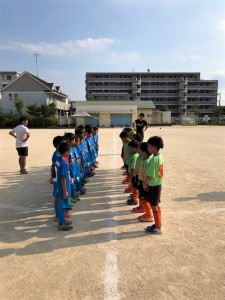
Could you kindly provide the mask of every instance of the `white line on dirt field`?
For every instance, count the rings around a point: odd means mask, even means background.
[[[117,260],[117,252],[116,248],[111,247],[107,247],[106,258],[104,276],[104,300],[117,300],[121,299],[121,296],[118,290],[118,284],[119,276]],[[108,242],[114,243],[118,242],[116,240],[116,229],[115,223],[116,221],[114,218],[113,209],[111,209],[112,214],[112,218],[109,218],[108,225],[109,230]],[[113,191],[115,192],[115,188],[113,185],[113,180],[112,181],[112,186],[109,192],[109,197],[116,201],[117,195],[115,194],[110,193]],[[118,150],[116,146],[116,143],[117,137],[114,132],[113,140],[113,144],[114,152],[115,154]],[[118,158],[118,156],[113,156],[112,158],[112,165],[115,165],[116,165],[116,161]],[[113,229],[115,232],[112,232]],[[113,164],[114,161],[115,163],[115,164]],[[113,179],[113,175],[112,178]]]

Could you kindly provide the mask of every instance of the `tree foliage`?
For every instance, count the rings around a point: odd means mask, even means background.
[[[23,111],[23,109],[25,105],[24,104],[23,98],[19,97],[14,101],[14,104],[16,111],[20,117],[21,115],[22,117]]]
[[[167,105],[163,105],[160,107],[160,111],[164,112],[169,111],[169,109]]]
[[[40,117],[45,118],[54,117],[56,114],[56,106],[54,102],[48,105],[44,104],[43,104],[40,106],[36,105],[38,104],[32,104],[34,105],[27,106],[27,111],[30,116],[36,117]]]

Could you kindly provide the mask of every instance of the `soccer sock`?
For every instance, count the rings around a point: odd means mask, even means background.
[[[137,202],[139,198],[138,197],[138,190],[134,188],[133,191],[134,189],[133,196],[133,201],[136,201]]]
[[[150,218],[153,218],[153,215],[151,207],[149,202],[146,201],[145,203],[143,200],[142,204],[146,212],[146,216]]]
[[[160,229],[162,225],[161,222],[161,210],[158,206],[158,211],[157,212],[153,212],[154,216],[155,223],[155,227],[158,229]]]

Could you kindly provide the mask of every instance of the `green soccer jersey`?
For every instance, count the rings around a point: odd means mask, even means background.
[[[149,164],[149,162],[151,158],[151,157],[146,158],[148,159],[144,159],[143,157],[142,162],[140,166],[139,179],[143,181],[144,181],[144,180],[146,176],[146,170]]]
[[[152,157],[149,163],[148,167],[146,171],[146,175],[151,177],[151,178],[148,183],[148,186],[156,186],[162,184],[163,180],[163,163],[164,165],[163,157],[159,154],[157,155]]]
[[[139,156],[139,154],[137,153],[132,153],[130,157],[130,162],[128,171],[130,175],[131,173],[132,168],[134,171],[136,164],[137,160]]]
[[[130,141],[129,139],[126,143],[125,141],[123,145],[124,147],[124,153],[123,158],[126,165],[129,165],[130,161],[130,154],[131,156],[130,150],[128,144]]]
[[[142,161],[142,157],[140,156],[138,156],[135,167],[135,171],[137,175],[138,175],[140,167]]]

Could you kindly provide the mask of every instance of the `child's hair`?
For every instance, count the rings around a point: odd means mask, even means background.
[[[27,117],[23,116],[21,116],[19,120],[20,123],[24,122],[22,121],[27,121],[29,119]]]
[[[93,126],[88,124],[89,125],[85,125],[85,130],[87,133],[87,130],[91,130],[92,131],[93,130]]]
[[[75,141],[80,140],[81,139],[80,135],[76,134],[75,137]]]
[[[150,138],[149,138],[147,142],[147,144],[151,145],[157,148],[158,150],[163,148],[164,146],[164,144],[162,138],[158,136],[154,136]]]
[[[70,151],[70,145],[66,142],[64,141],[60,143],[58,147],[58,150],[60,154],[62,154],[68,151]]]
[[[135,140],[139,142],[143,141],[142,140],[142,136],[138,133],[137,132],[134,136]]]
[[[147,142],[141,142],[139,145],[139,147],[141,151],[146,153],[148,155],[152,155],[149,153],[148,146]]]
[[[58,145],[63,141],[64,137],[62,136],[56,136],[55,138],[54,136],[52,143],[53,141],[53,145],[56,149]]]
[[[126,127],[122,130],[125,131],[129,132],[133,130],[134,129],[130,127]]]
[[[69,141],[71,141],[75,139],[75,135],[73,133],[67,132],[64,134],[64,138],[65,136],[68,140],[69,138]]]
[[[82,128],[76,128],[75,130],[75,134],[76,134],[80,135],[84,133],[84,129]]]
[[[76,127],[76,129],[80,129],[84,130],[85,129],[84,125],[80,125]]]
[[[139,116],[140,118],[140,116],[144,117],[145,116],[144,113],[140,113]]]
[[[128,137],[128,132],[124,130],[120,133],[119,137],[122,138]]]
[[[93,132],[92,127],[87,127],[86,126],[85,131],[87,134],[91,134]]]
[[[139,144],[139,142],[135,140],[133,140],[129,142],[128,145],[130,147],[134,148],[138,148]]]
[[[98,131],[99,129],[99,128],[94,126],[93,129],[94,131]]]

